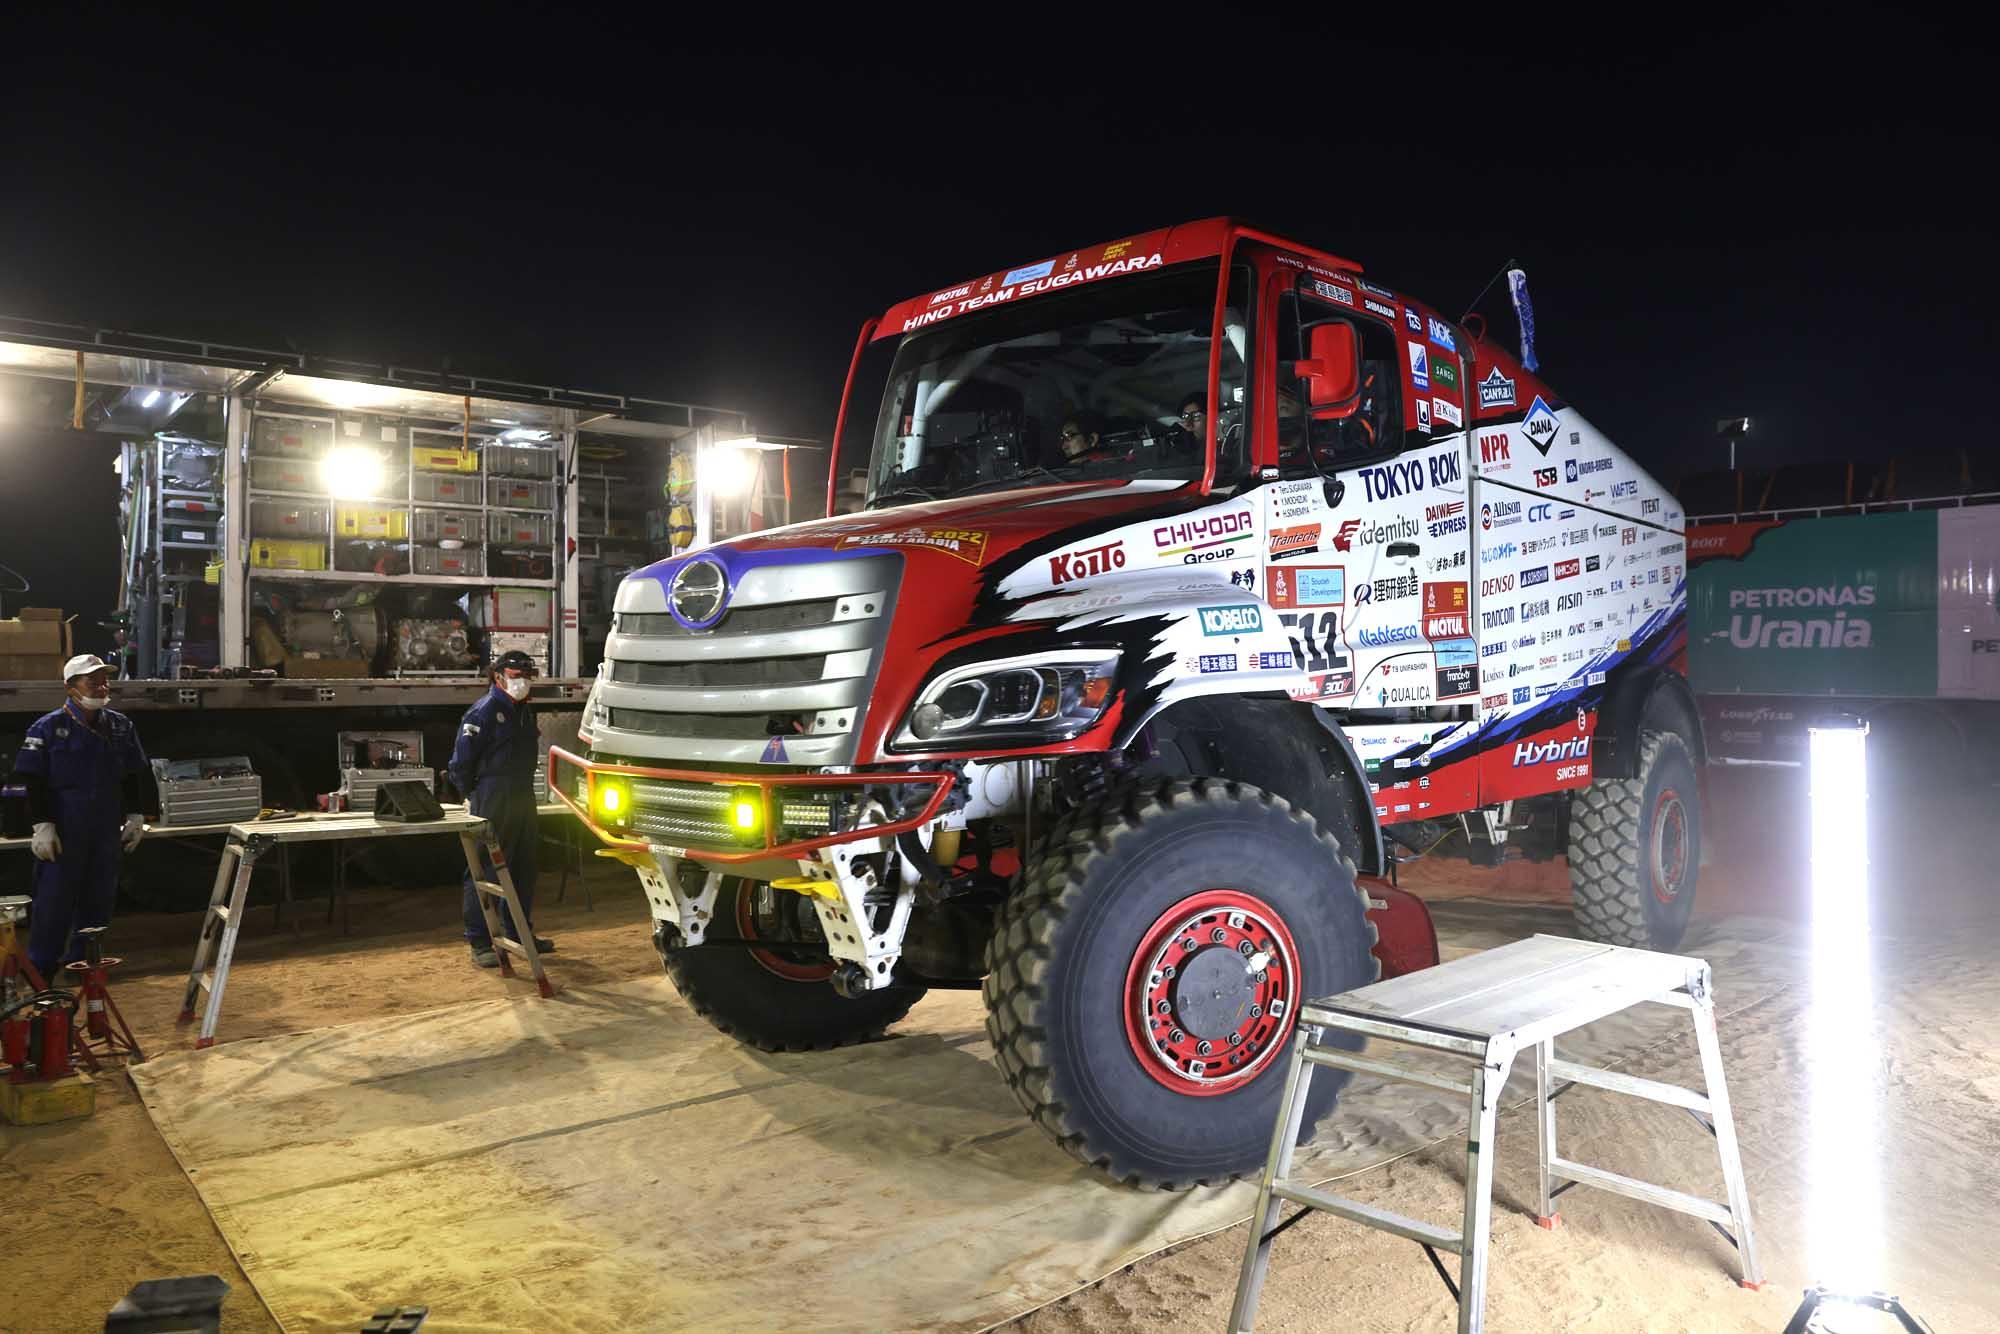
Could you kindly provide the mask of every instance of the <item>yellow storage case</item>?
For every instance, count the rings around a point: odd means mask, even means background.
[[[335,533],[343,538],[390,539],[408,539],[409,515],[407,509],[367,506],[337,506],[335,517]]]
[[[477,452],[469,449],[413,445],[411,451],[411,465],[418,470],[439,472],[476,473],[479,468]]]
[[[306,570],[325,570],[327,566],[327,549],[323,542],[292,539],[253,539],[250,545],[250,565],[260,568]]]

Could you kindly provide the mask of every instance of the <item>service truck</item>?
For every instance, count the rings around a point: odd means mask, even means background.
[[[1368,878],[1390,869],[1383,834],[1414,844],[1454,825],[1488,851],[1519,838],[1568,851],[1581,932],[1627,945],[1673,946],[1687,922],[1699,859],[1700,722],[1684,677],[1683,528],[1675,500],[1519,360],[1437,309],[1371,279],[1354,261],[1217,218],[1054,255],[902,301],[866,326],[855,350],[894,349],[873,430],[864,509],[715,545],[640,569],[624,580],[575,751],[551,751],[550,785],[640,877],[666,970],[691,1005],[722,1030],[765,1049],[818,1049],[882,1033],[930,987],[982,987],[997,1064],[1028,1114],[1067,1152],[1125,1183],[1179,1187],[1253,1172],[1265,1157],[1297,1007],[1377,978],[1376,934],[1407,927],[1397,910],[1370,914]],[[1304,1133],[1331,1107],[1338,1084],[1321,1072]],[[852,370],[835,437],[858,404]]]
[[[1919,789],[1938,775],[2000,782],[2000,505],[1947,496],[1835,514],[1717,515],[1690,523],[1690,670],[1716,761],[1799,765],[1805,760],[1808,728],[1831,712],[1859,716],[1871,723],[1870,751],[1888,756],[1873,787]]]

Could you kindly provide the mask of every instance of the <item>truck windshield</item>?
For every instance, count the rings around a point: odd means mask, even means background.
[[[1203,474],[1216,264],[1180,266],[1168,273],[1089,284],[913,333],[902,342],[890,373],[870,457],[870,507],[1061,482],[1155,478],[1194,480]],[[1221,352],[1217,481],[1233,481],[1248,469],[1245,437],[1247,281],[1232,281]]]

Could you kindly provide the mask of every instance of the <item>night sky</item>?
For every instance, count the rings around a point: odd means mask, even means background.
[[[0,312],[736,406],[770,433],[826,437],[856,328],[896,300],[957,280],[1171,222],[1230,213],[1358,260],[1382,282],[1456,312],[1512,257],[1530,274],[1544,374],[1614,439],[1667,479],[1722,462],[1714,420],[1747,413],[1759,422],[1746,459],[1762,463],[1979,441],[1995,363],[1993,222],[1976,197],[1991,185],[1995,144],[1978,41],[1956,24],[1820,7],[1706,20],[1683,8],[1602,9],[1584,26],[1457,25],[1441,6],[1391,32],[1302,26],[1296,8],[1259,20],[1219,5],[1182,18],[1006,8],[949,35],[870,10],[867,50],[850,24],[803,30],[768,8],[732,32],[558,10],[492,11],[450,30],[368,22],[355,10],[288,32],[284,11],[166,22],[95,9],[67,19],[9,17],[0,56]],[[6,460],[12,502],[60,496],[60,461]],[[1498,284],[1479,308],[1509,345],[1515,325]]]

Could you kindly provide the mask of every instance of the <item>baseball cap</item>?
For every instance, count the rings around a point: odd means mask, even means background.
[[[66,683],[78,676],[87,674],[100,670],[108,670],[108,666],[101,658],[94,654],[80,654],[69,659],[64,666],[61,679]]]

